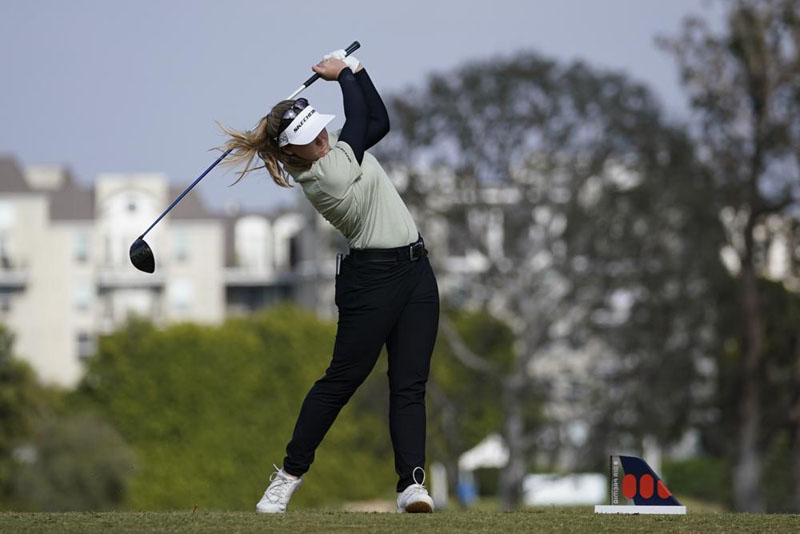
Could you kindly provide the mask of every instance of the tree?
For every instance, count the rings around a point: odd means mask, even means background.
[[[452,307],[478,307],[509,326],[513,336],[511,364],[500,366],[468,346],[445,316],[441,322],[441,333],[459,360],[499,386],[503,434],[511,454],[501,480],[503,507],[510,508],[520,501],[522,480],[537,451],[559,449],[557,422],[548,423],[538,407],[552,385],[532,371],[546,358],[584,349],[592,338],[602,337],[620,356],[606,373],[603,390],[619,393],[620,405],[632,405],[633,419],[613,420],[615,434],[602,443],[620,443],[620,432],[651,433],[671,440],[686,422],[692,398],[686,385],[696,377],[694,362],[706,353],[708,310],[689,304],[703,298],[710,289],[703,270],[717,251],[708,242],[714,239],[714,213],[709,214],[706,182],[695,161],[692,147],[681,128],[666,124],[651,93],[645,87],[618,74],[597,71],[580,62],[564,66],[530,53],[521,53],[512,58],[469,63],[454,72],[432,75],[424,87],[391,99],[393,131],[382,150],[418,219],[426,222],[437,270],[448,270],[437,250],[462,251],[462,285],[449,291]],[[646,401],[654,390],[667,392],[654,418],[654,403]],[[582,376],[597,376],[601,362],[590,362]],[[666,356],[677,371],[668,377],[660,373]],[[589,392],[581,395],[589,418],[592,409]],[[698,233],[697,224],[712,228]]]
[[[0,327],[0,499],[7,500],[12,496],[11,475],[14,464],[12,456],[13,451],[25,441],[33,432],[37,421],[47,409],[46,394],[39,385],[31,368],[27,364],[13,357],[13,335],[3,327]]]
[[[110,425],[86,414],[70,413],[64,401],[65,393],[60,390],[40,385],[32,369],[24,362],[13,357],[13,335],[0,327],[0,499],[7,508],[32,510],[68,510],[105,509],[119,504],[124,497],[127,485],[127,475],[133,460],[129,449]]]
[[[800,322],[800,295],[787,289],[782,282],[771,281],[761,278],[758,285],[762,310],[760,318],[764,327],[764,372],[758,375],[758,389],[769,393],[761,398],[762,413],[759,444],[763,456],[764,472],[760,486],[764,494],[764,507],[767,512],[787,512],[799,510],[797,490],[798,486],[797,460],[795,456],[798,427],[797,412],[800,395],[798,364],[800,360],[800,332],[797,327]],[[739,423],[739,415],[735,409],[740,393],[740,374],[741,347],[739,343],[739,310],[727,303],[736,301],[738,280],[731,280],[720,292],[717,306],[724,311],[720,325],[720,348],[717,358],[716,384],[712,407],[719,416],[700,426],[704,443],[709,453],[723,459],[726,465],[734,464],[736,451],[731,442]]]
[[[40,421],[32,437],[25,445],[23,458],[13,470],[11,480],[14,507],[38,511],[99,510],[115,509],[122,505],[126,497],[130,472],[135,468],[135,459],[130,448],[108,423],[87,414],[62,414],[57,417],[51,416]]]
[[[800,199],[800,113],[800,6],[796,0],[739,0],[728,4],[727,27],[720,33],[713,32],[704,21],[694,18],[687,19],[679,36],[661,41],[675,56],[695,114],[694,133],[701,158],[708,168],[723,205],[722,213],[726,220],[728,250],[736,273],[739,335],[736,446],[734,472],[734,498],[736,509],[742,511],[763,511],[765,506],[761,489],[763,444],[762,433],[763,378],[766,362],[762,296],[756,279],[764,272],[768,247],[774,235],[764,223],[767,217],[776,215],[787,218]],[[790,250],[791,272],[797,274],[799,253]],[[799,444],[794,457],[800,462]],[[793,234],[798,235],[795,221]]]

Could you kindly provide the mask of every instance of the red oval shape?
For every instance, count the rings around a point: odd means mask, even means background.
[[[627,498],[632,499],[636,494],[637,483],[635,475],[628,474],[623,477],[622,485],[622,489],[623,495]]]
[[[648,474],[646,474],[641,477],[639,482],[640,488],[639,487],[640,494],[643,498],[648,499],[652,497],[654,490],[654,480],[652,476]]]
[[[663,483],[663,482],[659,480],[657,484],[657,489],[658,495],[661,499],[665,499],[671,496],[671,493]]]

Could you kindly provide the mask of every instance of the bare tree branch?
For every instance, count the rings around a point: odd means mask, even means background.
[[[440,329],[444,334],[455,357],[464,365],[469,368],[477,371],[489,373],[496,376],[498,373],[498,368],[484,358],[476,354],[466,345],[461,337],[456,331],[452,323],[446,316],[442,315],[439,323]]]

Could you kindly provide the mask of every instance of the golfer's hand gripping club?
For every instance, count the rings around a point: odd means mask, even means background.
[[[294,92],[286,99],[289,100],[295,98],[298,94],[304,90],[309,86],[320,78],[319,74],[316,73],[307,80]],[[360,43],[357,41],[355,41],[345,49],[345,58],[351,54],[360,47]]]
[[[323,56],[323,60],[326,60],[330,58],[333,58],[341,60],[350,68],[353,73],[357,72],[359,66],[361,65],[359,60],[354,56],[346,54],[348,53],[343,49],[338,49],[327,54]]]

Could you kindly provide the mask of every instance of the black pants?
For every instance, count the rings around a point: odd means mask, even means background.
[[[312,387],[302,405],[284,461],[284,470],[299,477],[308,470],[314,458],[315,451],[341,409],[372,370],[385,342],[387,347],[390,396],[389,423],[395,458],[395,469],[399,477],[397,492],[402,491],[413,482],[411,473],[416,466],[424,467],[426,430],[425,393],[432,353],[438,328],[439,310],[439,295],[437,282],[427,255],[413,261],[406,259],[386,261],[367,260],[348,255],[343,259],[335,285],[335,301],[339,311],[338,326],[332,360],[324,375]]]

